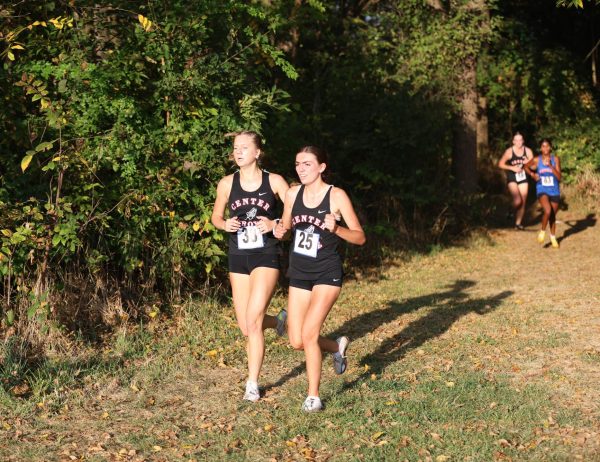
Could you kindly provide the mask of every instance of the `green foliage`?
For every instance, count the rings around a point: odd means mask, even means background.
[[[15,289],[28,294],[36,281],[76,269],[90,275],[109,274],[141,292],[144,287],[162,289],[165,295],[177,293],[185,282],[199,284],[213,273],[223,255],[222,235],[209,222],[216,182],[228,170],[226,133],[243,128],[259,130],[268,113],[285,110],[286,94],[269,83],[268,74],[278,68],[286,78],[296,78],[296,71],[268,39],[278,20],[268,8],[239,1],[211,2],[207,1],[151,2],[146,5],[123,1],[102,7],[93,2],[78,2],[78,6],[14,4],[10,20],[1,29],[12,51],[18,37],[19,53],[6,54],[1,77],[6,104],[0,119],[4,137],[0,143],[2,180],[0,187],[1,235],[0,271],[5,302],[13,304]]]
[[[552,41],[556,25],[536,19],[542,0],[531,7],[508,1],[435,1],[407,0],[364,2],[200,0],[144,3],[120,0],[103,5],[87,0],[80,2],[17,2],[1,7],[0,86],[4,99],[0,119],[0,286],[3,323],[19,327],[21,320],[48,326],[51,319],[70,316],[54,305],[69,275],[128,293],[130,299],[154,293],[166,298],[179,296],[184,288],[199,288],[221,271],[226,240],[209,222],[217,181],[230,170],[227,133],[250,128],[266,135],[267,167],[294,180],[293,153],[304,144],[320,144],[329,150],[332,182],[350,192],[376,253],[398,241],[436,245],[486,213],[479,198],[464,199],[454,191],[451,166],[457,118],[461,117],[458,103],[467,88],[464,70],[477,63],[478,91],[487,101],[491,143],[496,149],[516,127],[531,135],[552,135],[569,175],[583,162],[598,165],[597,95],[589,89],[573,51]],[[563,19],[580,11],[557,10]],[[35,306],[35,314],[28,319],[27,308]]]
[[[580,118],[576,123],[568,124],[563,124],[558,121],[554,124],[550,125],[542,134],[552,140],[554,151],[561,159],[561,168],[564,175],[563,182],[570,183],[577,179],[577,174],[587,169],[591,164],[598,172],[600,169],[600,125],[597,118],[592,117]]]

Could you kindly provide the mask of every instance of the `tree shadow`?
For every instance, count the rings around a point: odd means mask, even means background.
[[[470,313],[476,313],[480,315],[485,315],[495,310],[508,297],[514,293],[513,291],[504,291],[492,297],[471,299],[463,296],[456,298],[448,298],[424,316],[414,320],[400,332],[384,341],[376,350],[360,359],[359,365],[369,365],[369,370],[351,382],[346,383],[345,388],[352,388],[368,374],[381,374],[387,366],[401,359],[411,350],[418,348],[431,339],[439,336],[446,332],[457,320]],[[394,301],[389,304],[391,309],[400,305]]]
[[[586,230],[588,228],[595,226],[597,221],[595,213],[589,213],[585,218],[577,220],[570,220],[562,222],[569,227],[558,240],[559,243],[565,239],[573,235]]]
[[[345,322],[326,336],[336,338],[341,335],[348,335],[352,341],[356,341],[371,332],[382,324],[392,321],[403,315],[427,306],[438,307],[435,311],[413,322],[399,334],[385,341],[380,348],[386,345],[393,345],[410,334],[415,345],[420,345],[429,339],[442,334],[458,319],[469,312],[476,312],[482,314],[496,308],[502,300],[512,294],[512,291],[505,291],[495,297],[482,299],[469,299],[469,295],[465,291],[477,283],[471,280],[458,280],[448,286],[448,290],[417,297],[410,298],[400,303],[395,301],[380,310],[364,313]],[[265,386],[265,390],[278,387],[302,373],[305,369],[306,364],[302,363],[291,370],[276,381]],[[416,330],[421,328],[422,332]],[[390,351],[394,354],[392,347]]]

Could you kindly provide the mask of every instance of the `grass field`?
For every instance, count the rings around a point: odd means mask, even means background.
[[[600,461],[600,289],[598,272],[600,227],[595,226],[595,216],[585,210],[561,211],[558,235],[563,237],[559,251],[536,243],[536,225],[523,232],[496,230],[472,238],[462,246],[439,250],[434,254],[393,261],[381,273],[347,282],[324,328],[327,335],[347,334],[351,339],[348,373],[337,377],[326,357],[321,390],[325,412],[305,416],[299,409],[307,391],[302,353],[290,349],[285,340],[267,332],[267,353],[261,381],[265,397],[255,405],[241,400],[245,378],[244,341],[237,330],[231,307],[217,304],[211,297],[193,300],[181,307],[177,325],[159,316],[148,325],[122,330],[101,353],[92,351],[66,362],[64,352],[40,366],[9,392],[0,390],[0,460],[169,461],[173,460],[304,461]],[[2,366],[5,375],[24,366],[7,356]],[[270,310],[275,313],[286,301],[276,296]]]

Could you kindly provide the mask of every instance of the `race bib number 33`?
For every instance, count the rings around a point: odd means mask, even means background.
[[[239,249],[251,249],[260,248],[264,247],[264,243],[263,236],[256,226],[248,226],[238,230],[237,235],[237,241]]]
[[[295,253],[301,254],[307,256],[315,258],[317,257],[318,245],[319,245],[320,235],[316,233],[310,233],[301,230],[297,230],[295,234],[294,245],[293,249]]]

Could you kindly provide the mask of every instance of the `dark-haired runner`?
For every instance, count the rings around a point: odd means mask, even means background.
[[[293,231],[290,253],[290,262],[288,274],[290,279],[288,310],[288,334],[291,345],[296,349],[305,349],[308,382],[308,395],[301,408],[306,412],[314,412],[323,409],[319,394],[322,360],[322,351],[332,353],[335,372],[340,374],[346,371],[346,350],[349,341],[347,337],[340,337],[336,341],[320,336],[320,331],[327,316],[340,293],[343,279],[342,262],[337,248],[341,239],[356,245],[364,245],[366,238],[349,198],[343,190],[326,183],[323,177],[327,166],[327,160],[323,151],[313,146],[305,146],[296,155],[296,169],[301,185],[293,186],[286,195],[282,220],[273,233],[278,238],[283,238],[289,229]],[[340,219],[345,222],[345,227],[339,224]]]
[[[559,158],[552,153],[552,145],[549,139],[543,139],[540,148],[541,154],[530,161],[525,167],[527,171],[536,181],[536,191],[539,202],[543,210],[543,214],[540,233],[538,233],[537,240],[542,245],[545,241],[545,232],[548,222],[550,222],[550,239],[552,247],[559,248],[559,244],[556,238],[556,215],[558,210],[560,199],[560,192],[561,170]]]

